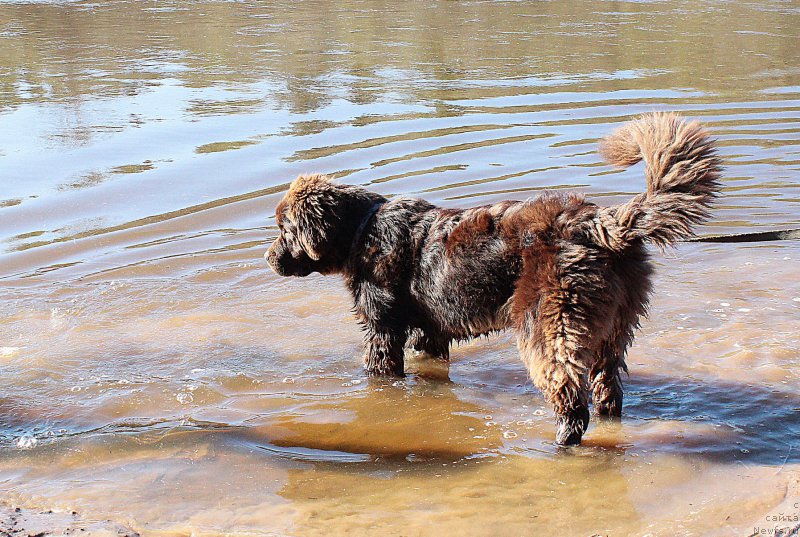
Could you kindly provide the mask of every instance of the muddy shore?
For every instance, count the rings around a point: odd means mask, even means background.
[[[139,537],[139,532],[109,520],[101,521],[87,519],[75,512],[58,512],[51,510],[43,510],[27,509],[13,506],[6,503],[0,503],[0,537],[38,537],[70,535],[76,535],[96,537]]]

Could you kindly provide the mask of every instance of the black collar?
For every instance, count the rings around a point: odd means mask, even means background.
[[[374,204],[369,210],[362,220],[354,235],[351,245],[351,254],[354,252],[359,242],[360,241],[367,226],[378,211],[386,202],[382,201]]]

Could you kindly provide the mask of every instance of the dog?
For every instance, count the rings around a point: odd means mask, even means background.
[[[518,349],[532,379],[555,410],[557,421],[556,443],[562,445],[579,445],[590,421],[589,399],[598,415],[620,416],[624,399],[620,371],[627,371],[624,358],[642,316],[646,315],[653,271],[645,243],[663,248],[693,235],[692,227],[710,218],[709,210],[720,189],[721,162],[713,140],[698,122],[689,122],[673,113],[649,113],[628,123],[600,143],[600,154],[613,166],[628,167],[644,159],[647,191],[616,207],[600,207],[575,194],[549,194],[527,201],[511,201],[465,209],[439,208],[424,200],[403,197],[390,199],[357,186],[339,184],[323,174],[300,175],[276,207],[276,221],[281,233],[264,255],[270,266],[280,276],[305,276],[314,273],[343,275],[354,301],[354,311],[366,334],[365,368],[369,375],[403,376],[405,344],[430,355],[448,359],[450,342],[465,340],[509,328],[515,329]]]

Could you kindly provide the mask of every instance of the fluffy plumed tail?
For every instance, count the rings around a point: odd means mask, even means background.
[[[644,159],[647,184],[647,192],[638,195],[625,204],[608,209],[603,216],[599,239],[614,250],[635,239],[647,240],[661,247],[668,246],[679,240],[693,236],[692,226],[709,219],[708,209],[720,190],[721,161],[717,155],[714,142],[698,121],[689,122],[672,113],[650,113],[629,122],[601,142],[600,153],[608,163],[625,168]]]

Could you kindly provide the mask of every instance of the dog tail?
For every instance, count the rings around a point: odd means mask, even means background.
[[[626,124],[601,142],[599,151],[606,161],[616,166],[628,167],[644,159],[647,192],[638,195],[625,204],[600,211],[593,233],[600,242],[613,249],[617,249],[637,239],[649,241],[662,248],[694,235],[693,226],[710,218],[708,209],[720,191],[721,160],[717,155],[715,143],[698,121],[689,122],[673,113],[650,113]]]

